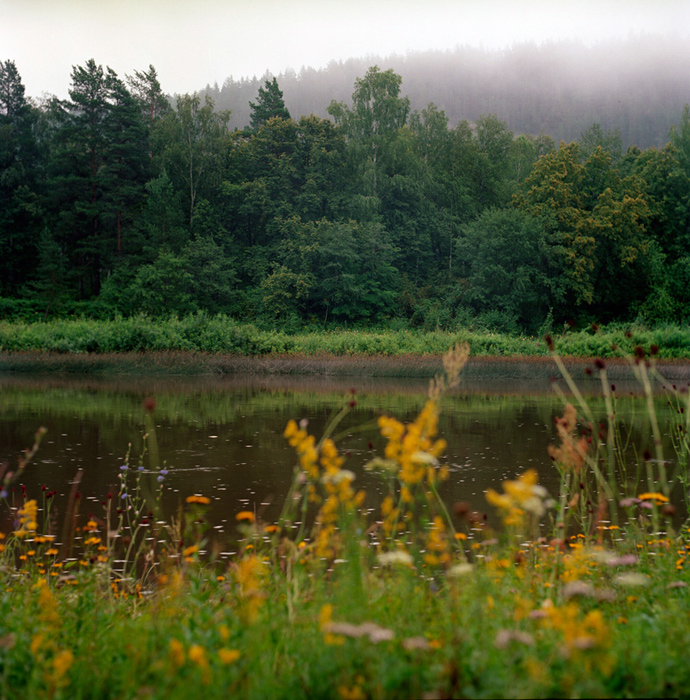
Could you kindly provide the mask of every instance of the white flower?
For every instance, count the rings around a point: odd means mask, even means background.
[[[447,575],[453,577],[459,577],[464,576],[472,572],[474,568],[472,564],[466,562],[464,563],[460,563],[455,565],[448,570]]]
[[[329,474],[328,473],[323,475],[322,480],[325,484],[326,483],[338,484],[344,480],[348,479],[351,483],[355,479],[355,475],[352,471],[345,469],[341,469],[336,472]]]
[[[413,565],[413,559],[411,555],[403,550],[396,550],[396,551],[381,553],[377,555],[377,559],[381,565],[390,565],[397,564],[409,566]]]

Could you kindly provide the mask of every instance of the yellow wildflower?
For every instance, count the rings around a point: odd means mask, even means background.
[[[186,656],[183,644],[175,638],[171,638],[169,644],[169,649],[172,660],[174,665],[180,667],[184,665]]]
[[[638,498],[643,501],[648,500],[653,500],[659,503],[665,503],[670,500],[662,494],[657,492],[646,492],[639,495]]]
[[[218,656],[222,664],[230,664],[236,662],[240,658],[241,654],[240,650],[232,649],[222,648],[218,650]]]
[[[68,672],[72,665],[74,660],[73,653],[69,649],[59,652],[53,659],[53,678],[57,685],[67,672]]]
[[[15,536],[20,538],[34,535],[37,528],[37,502],[33,499],[26,502],[23,508],[19,509],[18,514],[20,526],[18,531],[13,532]]]

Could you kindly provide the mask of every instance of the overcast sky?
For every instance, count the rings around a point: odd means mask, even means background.
[[[323,67],[331,60],[433,49],[447,50],[463,44],[495,48],[508,47],[515,43],[575,38],[590,42],[642,33],[683,36],[690,35],[690,1],[684,0],[414,0],[194,0],[0,0],[0,60],[14,59],[29,96],[38,97],[45,92],[67,98],[72,66],[84,64],[89,58],[114,69],[120,76],[155,65],[164,90],[169,93],[193,92],[217,81],[221,86],[226,77],[261,77],[267,70],[277,75],[287,68]]]

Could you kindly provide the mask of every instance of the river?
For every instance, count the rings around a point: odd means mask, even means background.
[[[107,494],[116,494],[128,452],[130,475],[141,465],[162,492],[163,511],[174,515],[187,496],[198,493],[211,499],[208,516],[218,535],[232,534],[237,511],[252,510],[269,523],[277,517],[292,479],[296,456],[282,435],[288,419],[307,420],[309,431],[320,437],[329,419],[354,397],[356,403],[336,430],[338,449],[347,456],[346,467],[357,475],[355,485],[367,491],[366,510],[376,511],[382,485],[362,467],[372,457],[383,454],[384,443],[375,421],[385,413],[406,422],[413,420],[426,401],[427,380],[293,377],[250,375],[187,378],[131,377],[108,379],[42,375],[38,377],[0,377],[0,462],[15,471],[21,451],[31,446],[38,427],[48,429],[34,459],[7,495],[9,504],[19,504],[23,483],[29,498],[57,491],[51,513],[58,521],[71,491],[79,490],[83,513],[101,514]],[[564,402],[548,381],[470,380],[466,381],[442,398],[439,434],[449,442],[443,461],[451,471],[441,494],[449,505],[462,500],[492,520],[483,492],[531,468],[538,470],[540,482],[555,496],[559,479],[548,455],[547,446],[557,442],[554,418],[562,413]],[[640,454],[652,444],[639,395],[638,387],[632,384],[617,386],[617,409]],[[142,458],[147,411],[151,409],[160,464],[152,464],[148,453]],[[599,382],[591,380],[582,387],[597,416],[605,417]],[[162,467],[166,472],[159,488],[157,480]],[[667,406],[662,394],[658,406]],[[3,528],[10,513],[2,515]]]

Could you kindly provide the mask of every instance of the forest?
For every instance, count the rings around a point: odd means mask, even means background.
[[[593,121],[572,140],[558,142],[543,129],[515,133],[501,115],[491,111],[455,122],[435,102],[414,110],[399,73],[372,65],[355,78],[349,99],[331,99],[325,116],[310,114],[292,117],[278,79],[267,76],[248,101],[248,124],[230,129],[231,112],[217,107],[210,92],[167,96],[153,66],[123,78],[92,59],[72,69],[69,99],[48,98],[40,102],[27,97],[18,68],[11,59],[0,63],[0,318],[32,320],[71,316],[106,319],[145,314],[162,318],[196,313],[223,314],[264,327],[281,329],[371,327],[442,329],[474,328],[533,333],[558,325],[640,320],[647,324],[688,322],[690,295],[690,106],[681,106],[661,145],[634,145],[617,129]]]

